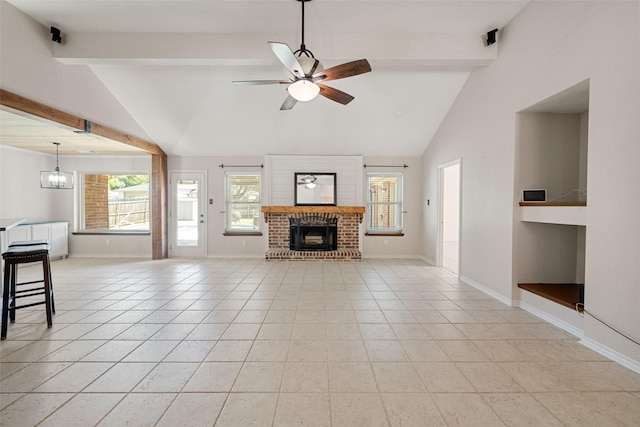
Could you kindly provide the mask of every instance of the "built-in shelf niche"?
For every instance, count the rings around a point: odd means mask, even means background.
[[[548,202],[586,202],[587,198],[588,113],[589,82],[585,81],[519,112],[517,119],[517,131],[516,178],[518,189],[546,189]]]
[[[584,284],[584,272],[587,198],[587,180],[589,85],[588,79],[520,111],[516,120],[515,187],[517,191],[514,209],[514,288],[519,283]],[[530,204],[520,202],[521,189],[546,189],[548,203]]]

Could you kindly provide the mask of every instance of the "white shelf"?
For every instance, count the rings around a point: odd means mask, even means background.
[[[520,217],[521,221],[530,222],[554,224],[569,225],[586,226],[586,206],[520,206]]]

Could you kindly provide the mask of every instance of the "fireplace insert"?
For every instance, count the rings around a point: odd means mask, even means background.
[[[290,226],[290,250],[303,251],[326,251],[337,250],[337,227],[338,217],[327,218],[323,215],[308,215],[303,217],[289,218]]]

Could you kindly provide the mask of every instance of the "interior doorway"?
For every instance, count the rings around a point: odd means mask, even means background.
[[[205,216],[206,202],[206,172],[170,172],[169,176],[170,188],[170,207],[169,211],[170,225],[170,235],[169,256],[174,257],[206,257],[206,229]]]
[[[439,265],[455,274],[459,274],[460,250],[460,226],[461,160],[458,160],[439,166],[440,188],[439,237]]]

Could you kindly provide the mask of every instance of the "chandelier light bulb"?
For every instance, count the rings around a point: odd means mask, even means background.
[[[57,188],[65,187],[66,185],[66,176],[60,173],[61,172],[57,169],[53,171],[52,171],[48,179],[50,186]]]

